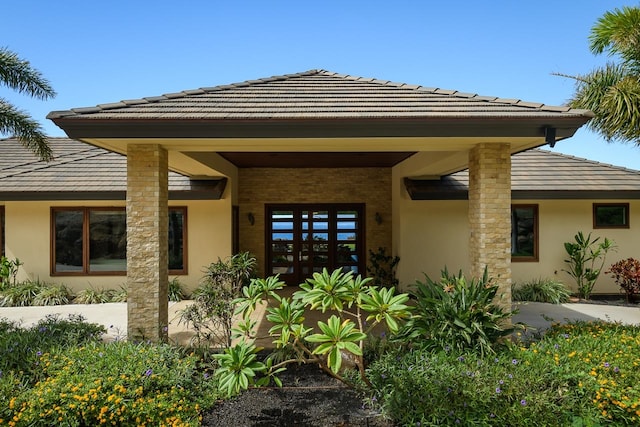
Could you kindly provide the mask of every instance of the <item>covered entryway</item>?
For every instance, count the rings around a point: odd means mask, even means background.
[[[167,174],[169,169],[197,180],[228,178],[230,186],[223,198],[229,209],[216,218],[226,223],[217,235],[230,241],[233,205],[238,206],[239,249],[259,254],[275,250],[265,237],[269,229],[261,214],[270,203],[347,203],[351,201],[366,203],[367,241],[370,250],[385,245],[402,258],[415,249],[406,244],[406,236],[420,231],[406,226],[410,206],[403,184],[405,177],[436,180],[469,167],[469,235],[470,272],[475,276],[486,267],[498,278],[508,305],[511,285],[510,262],[510,155],[567,138],[594,115],[589,111],[527,102],[339,74],[321,69],[216,87],[212,87],[50,113],[48,117],[72,137],[128,156],[127,177],[127,260],[129,296],[129,335],[163,339],[167,318]],[[339,238],[322,253],[323,242],[318,242],[318,254],[310,241],[306,255],[315,262],[302,265],[304,241],[293,232],[296,223],[302,228],[303,216],[290,209],[292,229],[288,247],[277,254],[284,257],[282,268],[292,274],[319,267],[314,259],[337,263]],[[400,280],[410,283],[405,263],[397,270]],[[268,271],[275,254],[268,260],[258,260],[262,273]],[[313,207],[307,209],[307,225],[316,227]],[[327,214],[327,238],[329,234],[329,210]],[[429,213],[419,212],[427,222]]]
[[[359,274],[364,273],[364,206],[360,204],[301,204],[285,205],[266,205],[267,241],[265,258],[269,265],[268,270],[269,274],[280,274],[280,278],[290,285],[295,285],[301,283],[315,272],[321,272],[323,268],[330,270],[341,268]]]

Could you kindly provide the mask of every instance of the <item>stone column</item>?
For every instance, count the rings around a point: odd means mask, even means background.
[[[167,339],[168,314],[168,152],[159,145],[134,144],[127,147],[127,200],[126,204],[127,224],[127,276],[128,298],[128,340],[140,340],[163,341]]]
[[[510,145],[502,143],[498,144],[480,143],[470,150],[469,157],[469,207],[471,276],[481,278],[486,266],[489,276],[498,282],[500,288],[499,293],[505,296],[496,302],[506,309],[511,311],[511,166]]]

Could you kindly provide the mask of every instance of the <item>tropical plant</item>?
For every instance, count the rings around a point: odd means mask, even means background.
[[[600,237],[592,238],[591,233],[586,236],[580,231],[574,237],[574,242],[564,242],[564,248],[569,257],[563,261],[568,265],[568,270],[564,270],[576,281],[578,296],[584,299],[589,299],[592,291],[599,277],[606,258],[607,253],[611,250],[615,250],[615,243],[605,237],[603,241],[599,243]]]
[[[625,7],[606,12],[592,28],[589,38],[591,52],[596,55],[604,53],[619,59],[617,63],[610,62],[586,74],[574,76],[563,74],[558,75],[574,79],[576,83],[575,93],[569,102],[570,107],[588,109],[594,112],[595,116],[588,124],[590,128],[599,133],[608,141],[616,140],[635,143],[640,146],[640,7]]]
[[[239,357],[232,357],[233,347],[226,351],[227,357],[217,356],[220,366],[218,370],[230,384],[235,384],[229,390],[235,393],[246,387],[247,379],[261,373],[265,376],[255,384],[260,385],[273,379],[278,384],[277,374],[291,363],[313,363],[329,374],[349,385],[350,381],[341,374],[344,358],[353,359],[363,381],[367,382],[363,353],[364,343],[378,325],[383,324],[392,334],[399,330],[401,322],[410,316],[409,298],[407,294],[395,294],[395,288],[380,288],[368,285],[372,278],[354,277],[353,272],[339,269],[330,273],[325,269],[320,273],[314,273],[313,277],[300,285],[300,290],[295,292],[292,298],[279,296],[276,291],[283,287],[284,283],[276,276],[265,279],[253,279],[236,301],[237,307],[236,311],[243,319],[234,331],[240,339]],[[258,364],[255,369],[249,366],[253,359],[237,367],[240,356],[256,353],[258,350],[254,343],[256,323],[251,321],[250,316],[257,306],[268,301],[272,302],[267,308],[267,319],[272,325],[268,332],[276,349],[275,353],[267,357],[264,366]],[[305,310],[314,310],[333,313],[326,322],[318,321],[316,325],[320,332],[312,333],[314,329],[305,325]],[[275,362],[276,354],[284,348],[291,358]],[[249,375],[245,368],[254,370],[254,375]]]
[[[460,270],[457,276],[451,275],[445,267],[439,281],[433,281],[425,274],[425,282],[416,281],[415,291],[412,292],[416,302],[416,310],[412,318],[405,326],[402,334],[403,340],[410,342],[422,341],[428,347],[438,349],[453,348],[459,350],[474,350],[482,355],[495,352],[493,348],[501,338],[511,334],[518,325],[511,325],[510,318],[516,312],[506,310],[495,303],[503,296],[498,295],[499,285],[490,279],[486,267],[482,278],[467,280]]]
[[[208,267],[201,284],[193,293],[192,298],[194,302],[181,311],[179,322],[187,325],[195,332],[191,344],[204,348],[208,348],[212,346],[225,348],[231,346],[232,340],[232,330],[236,305],[235,300],[241,295],[243,287],[254,273],[256,262],[255,258],[246,252],[237,254],[224,261],[220,259]]]
[[[70,289],[66,286],[62,284],[44,284],[38,293],[33,299],[33,305],[47,306],[58,305],[64,305],[69,303],[72,297]]]
[[[612,264],[609,269],[609,270],[604,273],[611,275],[616,283],[625,293],[627,302],[631,302],[634,296],[640,293],[640,261],[630,257]]]
[[[96,288],[91,286],[84,289],[77,293],[74,300],[74,303],[79,304],[98,304],[109,303],[113,302],[115,296],[118,292],[112,289]]]
[[[35,298],[43,289],[45,285],[38,281],[32,281],[28,280],[5,288],[4,290],[0,291],[0,306],[5,307],[30,306],[34,305]]]
[[[168,282],[168,300],[175,302],[182,301],[185,297],[183,288],[181,283],[177,277],[176,277]]]
[[[48,81],[44,79],[40,72],[33,68],[28,61],[21,58],[14,52],[4,47],[0,47],[0,84],[35,98],[44,100],[54,97],[56,94]],[[0,98],[0,134],[14,134],[22,144],[39,156],[41,160],[48,161],[52,160],[52,153],[41,125],[24,112],[19,110],[5,99]]]
[[[396,287],[400,283],[396,276],[396,269],[400,259],[398,256],[391,256],[386,253],[386,248],[380,247],[376,252],[369,250],[369,264],[367,267],[367,272],[369,276],[373,278],[372,284],[375,286],[390,287]]]
[[[19,259],[11,260],[4,256],[0,256],[0,290],[1,290],[10,285],[16,285],[16,279],[19,268],[23,264]]]
[[[568,301],[571,293],[563,283],[550,279],[538,279],[520,283],[514,283],[512,286],[512,301],[525,301],[558,304],[564,303]]]

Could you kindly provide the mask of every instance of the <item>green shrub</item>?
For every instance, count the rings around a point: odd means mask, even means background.
[[[169,281],[168,286],[168,300],[175,302],[182,301],[185,297],[182,285],[177,277]]]
[[[33,305],[47,306],[56,305],[62,305],[69,304],[72,297],[71,292],[68,287],[62,284],[50,284],[43,286],[33,300]]]
[[[180,312],[180,322],[185,324],[192,329],[195,333],[192,339],[192,345],[199,346],[204,349],[211,347],[227,347],[231,345],[235,305],[234,300],[240,296],[244,285],[248,283],[254,272],[257,260],[248,253],[244,252],[235,255],[224,261],[220,259],[216,262],[209,265],[201,284],[192,294],[193,303]]]
[[[564,247],[569,257],[563,261],[568,265],[568,270],[565,270],[576,282],[578,294],[579,298],[589,299],[592,291],[604,265],[608,251],[615,249],[615,243],[605,237],[603,241],[599,243],[600,237],[592,238],[590,233],[585,237],[582,232],[578,232],[574,237],[574,242],[565,242]]]
[[[478,353],[415,348],[409,352],[400,350],[387,354],[369,366],[368,373],[375,393],[369,397],[369,403],[378,407],[398,425],[467,425],[496,426],[500,425],[545,426],[595,426],[604,425],[635,426],[640,424],[640,391],[637,386],[640,379],[640,352],[640,327],[599,322],[591,323],[578,322],[553,327],[538,341],[526,346],[522,344],[502,348],[492,357],[481,357]]]
[[[115,342],[110,344],[96,343],[64,351],[54,351],[42,354],[39,360],[43,379],[33,387],[7,399],[9,403],[0,410],[0,418],[14,421],[19,425],[45,426],[58,425],[83,425],[192,426],[200,426],[200,412],[202,408],[211,406],[217,397],[217,384],[197,369],[197,359],[193,356],[184,356],[178,348],[167,345],[148,345],[123,342]]]
[[[44,289],[45,285],[38,281],[26,281],[5,287],[4,290],[0,291],[0,306],[7,307],[19,307],[35,305],[34,302],[38,294]]]
[[[486,268],[482,278],[467,280],[460,271],[458,276],[451,275],[446,268],[442,272],[442,277],[439,282],[435,282],[425,275],[425,282],[418,281],[414,292],[416,307],[413,317],[406,325],[400,336],[402,340],[410,342],[423,341],[431,348],[464,350],[469,349],[477,351],[481,354],[493,353],[493,347],[500,338],[513,333],[513,327],[504,326],[515,312],[507,311],[495,304],[498,290],[498,285],[488,278]]]
[[[397,256],[392,256],[387,254],[385,248],[381,247],[375,252],[369,249],[369,264],[367,267],[367,273],[373,280],[371,285],[383,287],[398,287],[399,281],[396,276],[397,265],[401,259]]]
[[[4,256],[0,256],[0,290],[4,289],[8,286],[16,284],[16,279],[19,268],[23,263],[19,259],[11,260]]]
[[[0,366],[0,372],[5,373],[12,371],[17,374],[23,373],[27,378],[37,377],[39,370],[37,363],[40,355],[59,347],[66,349],[91,342],[99,341],[105,330],[101,325],[86,323],[84,317],[77,315],[71,315],[66,318],[61,318],[55,315],[49,315],[32,326],[27,328],[21,327],[20,323],[9,321],[5,319],[0,319]]]
[[[96,304],[109,303],[113,302],[114,298],[118,293],[118,291],[111,289],[107,289],[101,288],[97,289],[90,286],[90,287],[84,289],[77,293],[74,300],[74,303],[79,304]]]
[[[525,301],[558,304],[564,303],[568,301],[571,294],[564,284],[550,279],[539,279],[521,283],[514,283],[512,287],[512,301]]]

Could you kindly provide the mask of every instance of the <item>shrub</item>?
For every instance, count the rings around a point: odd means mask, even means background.
[[[525,301],[558,304],[564,303],[568,301],[571,294],[564,284],[551,279],[539,279],[519,284],[514,283],[512,287],[512,301]]]
[[[182,301],[185,297],[182,285],[177,277],[169,281],[168,286],[168,300],[175,302]]]
[[[398,256],[392,256],[387,254],[385,248],[381,247],[375,252],[369,249],[369,264],[367,267],[367,272],[373,280],[371,285],[383,287],[394,287],[398,286],[399,282],[396,276],[396,269],[400,259]]]
[[[0,306],[7,307],[18,307],[34,305],[34,301],[39,293],[43,290],[45,285],[38,281],[27,281],[7,286],[0,293]]]
[[[97,304],[108,303],[113,302],[114,297],[118,292],[112,289],[107,289],[101,288],[97,289],[92,287],[88,287],[80,291],[75,297],[74,302],[78,304]]]
[[[64,319],[54,315],[50,315],[28,328],[23,328],[19,323],[9,321],[5,319],[0,319],[0,364],[0,372],[5,373],[12,371],[17,374],[24,375],[28,378],[38,377],[38,359],[41,354],[52,351],[58,347],[66,349],[91,342],[99,341],[105,330],[101,325],[87,323],[83,317],[78,315],[71,315]]]
[[[406,294],[395,295],[395,288],[380,288],[368,285],[372,278],[353,277],[353,271],[345,272],[339,269],[330,273],[325,268],[322,273],[314,273],[313,277],[300,285],[300,290],[294,293],[293,298],[280,297],[276,292],[285,285],[277,276],[261,279],[254,279],[243,291],[243,296],[235,301],[238,305],[236,313],[243,316],[236,332],[244,338],[238,344],[225,350],[223,354],[213,355],[221,363],[215,374],[219,376],[225,394],[231,396],[253,384],[262,385],[269,382],[271,377],[278,384],[277,374],[291,363],[311,363],[319,365],[325,372],[350,385],[349,380],[340,374],[344,355],[351,355],[359,370],[361,380],[367,383],[363,355],[364,343],[375,326],[382,323],[389,331],[396,332],[400,326],[399,322],[409,317],[411,309],[405,304],[410,297]],[[266,320],[273,325],[268,331],[276,350],[286,349],[292,358],[274,364],[275,357],[269,356],[264,364],[255,362],[256,346],[252,340],[255,336],[255,323],[250,318],[251,311],[266,300],[275,301],[275,305],[267,308]],[[318,321],[316,325],[320,333],[312,333],[314,329],[304,324],[306,309],[337,313],[330,316],[326,322]],[[256,376],[263,373],[267,375],[255,381]]]
[[[618,261],[610,266],[609,270],[604,273],[611,275],[616,283],[625,293],[627,302],[631,302],[634,296],[640,292],[640,261],[633,258],[626,258],[628,259]]]
[[[613,425],[628,426],[640,424],[640,393],[638,389],[640,357],[637,351],[640,341],[640,327],[615,324],[575,322],[567,325],[555,325],[538,341],[526,346],[522,344],[501,348],[493,357],[482,357],[475,353],[439,350],[418,347],[409,352],[397,350],[384,356],[369,366],[368,374],[375,391],[368,400],[371,405],[379,406],[397,425],[569,425],[584,426]]]
[[[426,340],[427,345],[432,348],[454,348],[458,350],[472,349],[482,354],[493,353],[493,347],[499,339],[513,332],[513,327],[504,326],[515,312],[506,311],[495,304],[498,290],[498,285],[488,278],[486,268],[482,278],[467,280],[460,271],[458,276],[450,275],[446,267],[439,282],[435,282],[425,275],[425,282],[416,282],[416,288],[413,294],[416,301],[416,309],[411,321],[407,323],[401,335],[402,339],[409,342]]]
[[[609,240],[605,237],[603,241],[599,243],[600,237],[592,239],[590,233],[585,237],[582,232],[578,232],[574,237],[575,242],[564,242],[564,248],[570,258],[563,260],[569,266],[569,270],[564,270],[576,281],[578,294],[579,298],[589,299],[592,291],[604,265],[607,252],[616,248],[613,241]]]
[[[192,297],[195,302],[181,311],[179,322],[191,327],[195,333],[192,340],[192,344],[205,347],[226,347],[231,346],[233,321],[235,306],[234,300],[240,296],[242,288],[247,283],[254,272],[256,260],[247,252],[234,255],[225,261],[220,259],[208,267],[201,285],[194,291]]]
[[[42,287],[33,300],[33,305],[51,306],[52,305],[64,305],[69,303],[71,299],[71,291],[65,285],[59,284],[50,284]]]
[[[44,379],[31,388],[9,398],[7,405],[0,409],[0,418],[14,421],[19,425],[47,426],[56,425],[111,425],[196,426],[200,424],[200,409],[211,405],[218,396],[215,382],[197,370],[197,359],[193,356],[184,356],[179,349],[166,345],[149,345],[124,342],[115,342],[110,344],[96,343],[64,351],[54,351],[42,354],[39,361]]]
[[[4,256],[0,256],[0,290],[2,290],[7,286],[16,284],[16,279],[19,268],[23,263],[19,259],[11,260]]]

